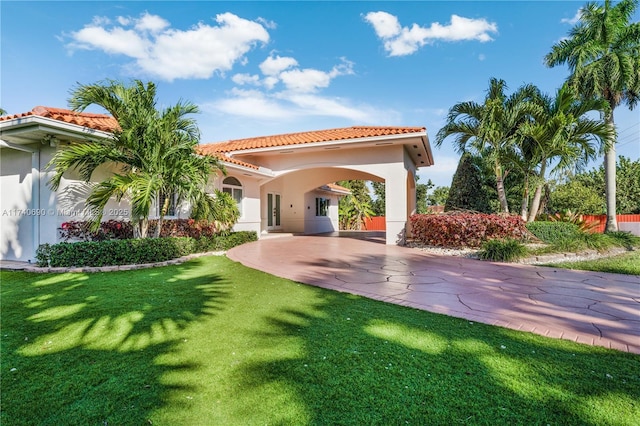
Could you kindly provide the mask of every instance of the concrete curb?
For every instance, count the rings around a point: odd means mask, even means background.
[[[174,265],[180,264],[196,258],[207,256],[218,256],[225,255],[227,251],[216,251],[214,252],[196,253],[170,260],[159,262],[143,264],[119,265],[96,267],[38,267],[27,264],[23,267],[0,267],[0,269],[5,270],[20,271],[36,273],[88,273],[105,272],[126,271]]]

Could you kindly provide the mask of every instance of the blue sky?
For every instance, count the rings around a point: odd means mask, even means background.
[[[567,67],[545,68],[543,58],[552,45],[567,34],[583,1],[520,1],[302,2],[173,2],[97,2],[0,1],[1,23],[0,106],[10,113],[26,112],[38,105],[66,108],[70,90],[78,83],[87,84],[106,79],[155,81],[161,105],[171,105],[182,99],[198,104],[202,112],[197,116],[203,143],[263,135],[359,125],[425,126],[432,142],[443,125],[448,109],[457,102],[483,99],[490,77],[505,79],[510,92],[529,82],[552,94],[567,77]],[[640,111],[620,107],[614,112],[619,134],[618,154],[640,159]],[[421,182],[431,179],[436,185],[449,185],[459,157],[447,140],[440,148],[433,147],[436,166],[420,169]]]

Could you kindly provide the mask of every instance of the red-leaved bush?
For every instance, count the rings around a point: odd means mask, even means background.
[[[423,215],[417,214],[410,217],[413,239],[417,242],[428,245],[444,247],[480,247],[483,242],[494,239],[501,239],[508,238],[520,240],[525,240],[531,235],[526,228],[525,223],[519,216],[512,216],[492,214],[473,213],[456,213],[454,214],[431,214]]]
[[[101,223],[98,231],[91,231],[89,222],[85,221],[71,221],[62,223],[59,230],[62,241],[67,241],[71,240],[78,241],[101,241],[113,239],[129,239],[133,238],[133,228],[131,222],[127,221],[110,220]],[[196,221],[192,219],[178,219],[166,220],[163,221],[160,237],[190,237],[198,239],[202,237],[210,237],[218,234],[218,230],[213,222],[203,221]],[[148,236],[153,236],[157,225],[157,220],[149,220]]]

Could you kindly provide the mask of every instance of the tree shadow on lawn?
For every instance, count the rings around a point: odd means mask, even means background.
[[[297,411],[287,410],[267,400],[260,408],[253,407],[254,418],[263,415],[260,421],[275,424],[576,424],[584,425],[631,424],[640,418],[640,379],[637,355],[576,344],[403,307],[397,307],[358,296],[318,289],[315,305],[284,308],[270,319],[273,333],[258,333],[255,337],[256,349],[300,340],[300,355],[246,365],[239,377],[245,378],[239,393],[251,400],[251,394],[274,384],[285,384],[291,397],[287,403],[299,406]]]
[[[188,391],[168,384],[162,379],[166,374],[196,370],[198,365],[176,361],[170,357],[182,345],[181,332],[192,323],[214,316],[224,309],[228,295],[228,284],[214,273],[203,273],[203,259],[178,266],[135,271],[88,274],[54,274],[2,273],[2,376],[1,380],[2,398],[0,421],[3,425],[60,424],[142,424],[147,422],[152,411],[166,404],[168,395],[176,391]]]

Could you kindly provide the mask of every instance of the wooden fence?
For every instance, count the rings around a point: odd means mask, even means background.
[[[375,216],[377,217],[372,217],[365,219],[363,229],[369,231],[386,231],[386,217],[382,216]]]
[[[616,215],[617,220],[620,230],[628,230],[633,233],[637,235],[639,234],[638,230],[640,230],[640,214],[630,214],[626,215]],[[598,224],[595,228],[595,231],[600,233],[604,232],[606,223],[606,215],[583,215],[583,219],[587,222],[592,223],[594,222]]]

